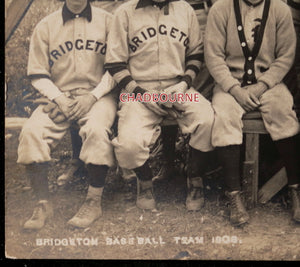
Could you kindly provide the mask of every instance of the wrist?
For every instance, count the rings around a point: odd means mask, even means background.
[[[228,92],[232,95],[234,95],[240,88],[240,86],[239,85],[235,85],[229,89]]]
[[[261,81],[259,81],[258,84],[263,91],[266,91],[269,87],[268,86],[265,82]]]
[[[139,86],[137,86],[133,91],[134,94],[136,94],[140,93],[142,95],[147,92],[147,90],[143,88],[142,88]]]
[[[185,82],[187,87],[185,88],[188,89],[192,86],[192,79],[190,75],[185,75],[181,77],[181,82]]]
[[[97,96],[92,93],[88,94],[90,95],[94,102],[96,102],[98,100]]]

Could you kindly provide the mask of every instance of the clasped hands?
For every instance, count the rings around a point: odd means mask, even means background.
[[[258,83],[251,85],[243,87],[236,85],[229,90],[229,92],[236,100],[242,107],[246,111],[248,112],[253,110],[259,107],[261,104],[259,99],[264,92],[268,89],[268,87],[265,83],[261,82],[258,82]]]
[[[169,116],[175,119],[177,118],[181,118],[182,117],[185,110],[184,106],[179,102],[168,102],[170,101],[164,102],[158,102],[150,101],[148,102],[142,102],[145,106],[156,114],[162,116]],[[169,96],[170,95],[178,94],[180,93],[184,94],[188,88],[187,87],[187,83],[183,81],[180,82],[174,85],[168,87],[161,92],[161,94],[163,93]]]
[[[80,95],[81,96],[76,96],[76,98],[67,97],[67,96],[63,94],[58,97],[54,99],[54,101],[58,106],[63,115],[65,116],[68,121],[75,121],[81,118],[88,112],[97,100],[95,96],[93,94],[89,93],[88,94]]]

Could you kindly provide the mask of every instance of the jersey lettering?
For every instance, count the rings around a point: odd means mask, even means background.
[[[187,47],[189,43],[189,39],[187,36],[187,34],[174,27],[170,27],[169,30],[166,25],[162,24],[161,23],[158,27],[158,32],[155,28],[151,27],[150,27],[142,31],[131,39],[131,43],[129,43],[129,49],[133,52],[135,52],[145,41],[154,37],[158,34],[163,35],[169,36],[173,39],[179,40],[177,41],[181,43],[186,47]]]
[[[57,49],[53,49],[50,53],[49,65],[52,66],[62,55],[66,54],[71,51],[72,51],[74,47],[76,50],[83,50],[94,51],[95,53],[99,53],[105,56],[106,52],[107,45],[101,42],[94,40],[86,40],[78,39],[73,42],[71,41],[67,41],[62,44],[58,45]]]

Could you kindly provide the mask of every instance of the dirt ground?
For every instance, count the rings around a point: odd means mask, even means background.
[[[300,260],[300,224],[294,223],[291,219],[286,198],[286,190],[282,191],[270,202],[250,210],[251,219],[250,223],[243,227],[237,228],[231,226],[228,220],[228,211],[221,184],[221,177],[208,179],[205,192],[206,196],[206,204],[202,211],[191,213],[186,211],[185,204],[186,189],[184,178],[180,174],[171,181],[161,181],[155,184],[155,193],[158,209],[152,212],[147,212],[137,209],[133,201],[128,201],[128,193],[125,189],[123,180],[114,170],[110,171],[103,197],[103,216],[87,229],[76,229],[68,227],[67,222],[75,213],[83,202],[87,187],[86,179],[75,176],[73,181],[64,188],[59,188],[56,183],[56,179],[66,166],[71,156],[69,136],[65,137],[60,147],[54,151],[51,171],[49,175],[49,185],[55,209],[54,217],[50,220],[42,230],[35,232],[23,232],[22,227],[24,221],[30,217],[35,202],[32,196],[32,192],[23,190],[27,183],[24,174],[24,167],[16,165],[16,155],[18,131],[6,131],[5,164],[5,244],[6,256],[10,258],[34,259],[168,259],[237,260]]]

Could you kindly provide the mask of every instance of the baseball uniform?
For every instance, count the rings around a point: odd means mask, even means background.
[[[95,103],[87,114],[80,118],[77,122],[80,127],[80,134],[83,144],[79,158],[86,163],[111,166],[114,164],[113,151],[109,137],[111,127],[114,121],[116,113],[116,100],[111,94],[101,97],[105,86],[112,86],[113,82],[109,81],[109,76],[103,76],[107,37],[111,16],[107,11],[91,6],[89,2],[86,7],[79,15],[74,15],[66,6],[44,18],[36,27],[31,38],[28,66],[28,76],[36,82],[45,81],[45,86],[39,90],[51,100],[62,94],[74,97],[84,94],[91,93],[99,100]],[[47,162],[51,160],[50,153],[51,149],[55,147],[65,134],[70,125],[69,121],[58,124],[54,123],[43,110],[43,106],[39,106],[25,124],[20,135],[18,153],[18,163],[26,164]]]
[[[106,60],[106,67],[125,92],[131,93],[139,86],[151,92],[160,92],[164,89],[179,82],[181,77],[187,75],[192,81],[199,71],[203,57],[203,40],[196,16],[191,6],[184,1],[170,0],[168,4],[161,8],[147,0],[133,0],[123,5],[116,11],[108,41],[108,48]],[[163,117],[156,114],[139,102],[126,102],[121,104],[119,114],[118,137],[113,140],[117,160],[121,167],[132,169],[143,165],[149,157],[149,146],[153,136]],[[186,92],[199,95],[199,102],[186,102],[182,104],[186,110],[183,117],[176,119],[183,133],[191,133],[190,145],[195,148],[204,152],[212,150],[210,138],[213,119],[213,111],[210,103],[205,98],[192,88]]]
[[[269,89],[260,98],[260,109],[264,123],[273,140],[283,139],[296,135],[299,131],[299,124],[293,108],[293,99],[289,91],[281,81],[289,70],[294,60],[296,41],[292,18],[288,6],[279,0],[269,1],[261,1],[252,6],[247,0],[224,0],[218,2],[211,8],[206,29],[205,57],[208,68],[217,83],[214,89],[214,94],[212,102],[215,112],[215,120],[212,135],[212,142],[215,147],[242,144],[242,117],[245,111],[228,91],[235,85],[250,85],[260,81],[266,84]]]

